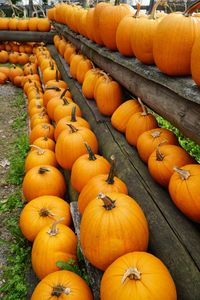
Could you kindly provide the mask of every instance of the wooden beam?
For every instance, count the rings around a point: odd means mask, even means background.
[[[98,138],[100,153],[108,160],[113,153],[117,159],[116,171],[118,176],[128,184],[129,195],[135,198],[144,211],[148,221],[150,234],[149,250],[163,261],[169,269],[175,281],[178,293],[178,299],[185,300],[193,300],[200,299],[200,261],[199,257],[200,249],[200,233],[197,226],[185,217],[173,204],[169,196],[168,192],[155,183],[149,174],[146,166],[139,158],[136,149],[128,145],[123,135],[115,130],[111,125],[109,119],[101,121],[101,116],[95,109],[95,102],[86,100],[82,94],[80,85],[69,77],[69,69],[64,61],[58,54],[54,46],[48,46],[49,49],[58,66],[63,78],[68,84],[71,92],[76,102],[81,108],[83,115],[90,123],[92,129]]]
[[[52,31],[48,32],[39,32],[21,31],[0,31],[0,41],[12,41],[31,42],[42,42],[50,44],[54,43],[53,42],[53,37],[55,33],[55,32]]]
[[[126,58],[122,56],[117,52],[110,51],[104,47],[99,46],[87,39],[79,35],[74,33],[65,26],[61,24],[54,23],[56,30],[62,34],[98,66],[108,73],[123,86],[133,94],[141,98],[148,107],[169,121],[175,126],[180,129],[183,134],[200,144],[200,90],[195,84],[191,77],[181,78],[173,78],[163,74],[154,66],[148,66],[141,63],[136,59],[132,58]]]

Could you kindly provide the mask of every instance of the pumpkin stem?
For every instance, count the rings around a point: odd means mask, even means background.
[[[72,133],[74,133],[78,131],[78,129],[71,124],[69,123],[66,124],[70,127]]]
[[[155,21],[156,17],[156,11],[161,2],[161,0],[157,0],[155,4],[154,4],[151,12],[149,16],[149,19],[154,19]]]
[[[62,98],[63,102],[63,105],[69,105],[69,103],[67,99],[68,98],[63,97],[65,98]]]
[[[45,150],[35,145],[31,144],[30,146],[31,148],[35,148],[37,151],[38,156],[39,155],[43,155],[45,152]]]
[[[69,89],[70,88],[66,88],[63,92],[60,97],[62,99],[65,95],[65,94]]]
[[[50,172],[50,170],[48,168],[44,167],[40,167],[38,171],[39,174],[45,174],[46,172]]]
[[[95,161],[96,159],[95,155],[92,150],[88,143],[84,141],[84,144],[86,148],[89,155],[89,158],[87,159]]]
[[[139,269],[135,268],[132,268],[132,267],[128,269],[127,269],[123,276],[121,281],[123,285],[128,277],[131,280],[140,280],[141,278],[141,272],[137,270]]]
[[[45,91],[47,90],[51,90],[60,91],[62,90],[58,87],[56,86],[50,86],[52,87],[47,87],[46,86]]]
[[[63,217],[59,219],[55,221],[54,221],[52,225],[47,233],[51,236],[54,236],[58,234],[58,229],[56,228],[57,224],[58,224],[65,219]]]
[[[143,111],[143,112],[140,114],[144,116],[148,115],[147,109],[145,105],[143,103],[139,97],[138,96],[138,101],[141,106],[141,107]]]
[[[58,69],[56,69],[56,82],[59,82],[58,71]]]
[[[114,6],[115,4],[115,6],[120,5],[120,0],[115,0]]]
[[[152,132],[151,135],[154,139],[155,138],[160,137],[161,133],[161,132],[157,130],[157,131]]]
[[[200,1],[199,0],[195,2],[186,9],[183,14],[185,16],[189,16],[196,10],[200,8]]]
[[[161,141],[158,145],[156,149],[156,160],[158,161],[162,161],[163,160],[165,156],[160,152],[160,146],[165,143],[166,143],[166,140],[162,140],[164,141]]]
[[[138,18],[140,14],[140,11],[141,5],[140,1],[136,0],[137,8],[136,12],[133,17],[136,18]]]
[[[47,129],[50,131],[50,126],[48,124],[44,124],[43,123],[42,128]]]
[[[72,122],[76,122],[77,121],[76,116],[76,106],[73,106],[72,109],[71,116],[71,120],[70,121]]]
[[[65,288],[65,287],[61,285],[56,285],[58,286],[53,287],[53,292],[52,290],[51,296],[54,297],[52,296],[60,297],[63,292],[65,294],[68,295],[71,293],[71,289],[69,288]]]
[[[115,156],[113,155],[111,155],[111,165],[110,169],[106,182],[109,184],[114,184],[114,179],[115,165]]]
[[[55,213],[54,215],[49,209],[45,208],[41,208],[39,212],[39,215],[42,217],[49,217],[47,216],[55,217]]]
[[[187,180],[191,175],[189,171],[188,170],[184,170],[180,168],[176,167],[174,167],[173,170],[179,174],[181,179],[183,180]]]
[[[117,201],[113,200],[107,196],[102,193],[99,193],[97,197],[97,198],[102,200],[104,203],[103,207],[107,210],[113,210],[111,209],[115,208],[115,202]]]

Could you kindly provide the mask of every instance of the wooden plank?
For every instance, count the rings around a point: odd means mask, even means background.
[[[127,183],[130,195],[135,198],[143,209],[148,220],[150,235],[149,250],[163,261],[169,269],[176,283],[178,294],[178,299],[185,300],[195,300],[200,299],[200,233],[197,226],[183,216],[176,208],[173,204],[167,192],[155,183],[149,174],[147,169],[143,162],[139,159],[136,149],[128,145],[123,135],[115,130],[108,121],[101,122],[97,122],[93,111],[83,96],[79,85],[67,76],[68,68],[56,51],[54,47],[49,47],[52,55],[56,61],[59,68],[64,79],[68,84],[73,95],[77,102],[80,106],[84,116],[90,123],[93,130],[98,137],[100,153],[108,159],[112,153],[117,157],[117,175]]]
[[[108,49],[97,45],[85,38],[72,32],[65,26],[61,24],[54,24],[55,28],[61,33],[97,65],[108,73],[129,91],[140,98],[153,110],[165,118],[182,131],[183,134],[200,144],[200,117],[200,89],[195,84],[191,77],[183,78],[175,78],[169,77],[163,74],[154,66],[148,66],[141,63],[136,59],[132,58],[126,58],[122,56],[117,52],[113,52]]]
[[[39,32],[21,31],[0,31],[0,41],[12,41],[31,42],[42,42],[50,44],[54,43],[53,42],[53,37],[55,33],[54,31],[46,32]]]
[[[89,263],[89,262],[84,256],[84,259],[86,267],[88,274],[90,285],[93,293],[94,299],[95,300],[99,300],[100,298],[100,286],[101,278],[103,274],[103,272],[97,269]],[[70,209],[72,216],[73,221],[75,229],[79,242],[80,242],[80,224],[81,218],[80,214],[78,210],[77,202],[71,202],[70,205]]]

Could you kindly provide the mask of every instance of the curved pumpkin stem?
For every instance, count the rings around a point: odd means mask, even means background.
[[[69,295],[71,293],[71,289],[69,288],[65,288],[65,287],[61,285],[56,285],[58,286],[53,287],[53,292],[52,290],[51,296],[54,297],[52,296],[60,297],[62,293],[66,295]]]
[[[50,169],[49,169],[45,167],[40,167],[38,171],[39,174],[45,174],[46,172],[50,172]]]
[[[189,16],[196,10],[200,8],[200,1],[199,0],[195,2],[184,11],[183,15],[185,16]]]
[[[69,89],[70,88],[66,88],[63,92],[60,97],[62,99],[65,95],[65,94]]]
[[[134,18],[138,18],[140,16],[141,2],[137,0],[136,1],[137,9],[135,14],[133,16]]]
[[[46,86],[45,91],[48,90],[52,90],[61,91],[61,89],[59,87],[55,86],[50,86],[52,87],[47,87]]]
[[[149,19],[154,19],[155,21],[156,17],[156,11],[161,2],[161,0],[157,0],[155,4],[154,4],[151,12],[149,16]]]
[[[113,155],[111,155],[111,165],[107,180],[105,181],[109,184],[114,184],[114,179],[115,165],[115,156]]]
[[[51,236],[54,236],[58,234],[58,230],[56,226],[58,225],[56,224],[58,224],[65,219],[63,217],[59,219],[55,221],[54,221],[52,225],[47,233]]]
[[[71,120],[69,121],[73,122],[77,122],[76,115],[76,106],[73,106],[72,109],[71,116]]]
[[[131,280],[140,280],[141,278],[141,272],[137,270],[139,269],[135,268],[132,268],[132,267],[128,269],[127,270],[124,274],[121,281],[122,283],[123,285],[128,277]]]
[[[38,156],[39,155],[43,155],[46,151],[38,146],[31,144],[30,146],[31,148],[35,148],[37,151]]]
[[[176,167],[174,167],[173,170],[178,173],[181,179],[183,180],[187,180],[191,175],[189,171],[188,170],[184,170],[180,168]]]
[[[148,115],[147,107],[145,106],[139,97],[138,96],[138,101],[141,106],[142,110],[143,110],[141,114],[142,115],[146,116],[147,115]]]
[[[165,156],[160,152],[160,146],[167,142],[167,140],[162,140],[164,141],[161,141],[158,145],[156,149],[156,160],[161,161],[163,160]]]
[[[69,105],[69,103],[67,99],[68,98],[63,97],[62,99],[63,101],[63,105]]]
[[[67,123],[67,126],[69,126],[71,130],[72,133],[74,133],[78,131],[78,129],[76,127],[69,123]]]
[[[91,160],[95,161],[97,158],[96,159],[95,155],[92,150],[88,143],[84,141],[84,144],[86,148],[89,155],[88,159]]]
[[[115,204],[115,202],[117,201],[113,200],[107,196],[102,193],[99,193],[97,197],[97,198],[102,200],[104,203],[103,207],[107,210],[111,210],[116,207]]]

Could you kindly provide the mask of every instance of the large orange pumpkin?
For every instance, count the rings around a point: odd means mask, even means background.
[[[93,300],[92,294],[89,288],[83,279],[75,273],[73,272],[63,270],[61,271],[53,272],[41,280],[34,290],[30,300],[40,300],[38,299],[47,300],[51,299],[60,300],[68,300],[70,296],[70,300]]]
[[[61,172],[56,168],[52,166],[48,165],[43,165],[41,166],[37,166],[29,170],[26,174],[23,181],[23,185],[22,187],[24,196],[27,201],[30,201],[35,198],[40,196],[47,195],[57,196],[62,198],[64,195],[66,191],[66,185],[65,180]]]
[[[55,265],[59,261],[63,261],[67,262],[71,259],[76,259],[77,243],[77,238],[74,232],[70,228],[63,224],[59,224],[60,220],[56,220],[50,227],[49,225],[40,230],[34,241],[32,249],[32,266],[34,271],[40,280],[49,274],[60,269]]]
[[[177,296],[175,284],[168,270],[161,260],[149,253],[143,252],[132,252],[122,256],[112,263],[105,272],[102,279],[100,288],[101,300],[116,300],[114,299],[125,300],[137,299],[144,300],[176,300]]]
[[[23,234],[29,241],[33,241],[42,228],[49,225],[49,226],[57,219],[63,218],[61,223],[69,226],[71,222],[71,217],[69,205],[66,201],[58,197],[49,195],[44,195],[46,196],[41,196],[34,199],[27,204],[26,205],[21,212],[20,217],[19,225],[21,230]]]
[[[148,227],[146,219],[142,210],[133,198],[120,193],[114,193],[101,194],[95,199],[89,203],[85,210],[81,220],[80,231],[80,235],[81,247],[86,258],[96,267],[102,270],[105,270],[117,258],[126,253],[133,251],[146,251],[148,244]]]
[[[175,167],[174,172],[170,179],[169,186],[169,192],[172,199],[175,204],[187,217],[196,222],[200,223],[200,165],[196,164],[191,164],[189,165],[185,165],[180,168]]]

